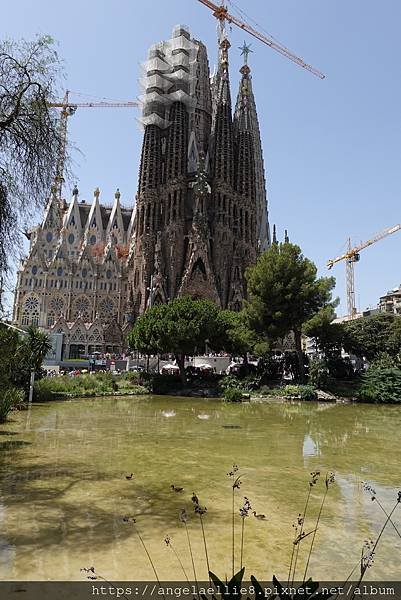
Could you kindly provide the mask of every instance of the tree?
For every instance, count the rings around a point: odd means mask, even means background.
[[[194,300],[189,297],[175,299],[164,305],[158,305],[148,309],[143,315],[138,318],[129,337],[130,345],[140,350],[144,350],[148,353],[164,353],[171,352],[174,356],[180,371],[181,379],[185,383],[185,357],[192,355],[207,344],[212,348],[220,348],[223,332],[218,317],[219,309],[213,302],[206,300]]]
[[[61,72],[60,60],[54,49],[52,39],[48,36],[37,38],[34,42],[20,41],[0,41],[0,235],[0,273],[8,267],[7,252],[17,239],[17,225],[20,221],[23,226],[34,209],[42,206],[44,195],[49,192],[52,179],[55,174],[56,161],[62,141],[57,116],[54,110],[49,108],[48,103],[55,100],[58,95],[57,85]]]
[[[336,316],[333,303],[324,307],[308,321],[304,324],[302,330],[305,335],[315,340],[316,349],[323,353],[326,358],[332,358],[340,356],[344,335],[344,328],[342,324],[333,322]]]
[[[287,242],[282,244],[272,244],[269,249],[259,257],[256,265],[247,270],[248,293],[249,299],[245,304],[245,309],[252,327],[258,332],[273,340],[285,337],[292,331],[294,335],[295,345],[299,364],[300,378],[304,380],[305,372],[301,341],[302,326],[323,308],[331,303],[331,291],[336,283],[334,278],[316,278],[317,270],[315,265],[308,259],[303,256],[299,247]]]
[[[24,389],[27,395],[30,387],[31,372],[35,371],[35,379],[39,379],[43,376],[42,369],[42,364],[45,357],[51,349],[52,345],[48,334],[33,326],[27,327],[27,333],[19,338],[19,344],[15,352],[13,359],[13,372],[12,376],[13,384]]]
[[[349,321],[344,324],[344,349],[351,354],[361,358],[365,358],[369,361],[373,360],[383,353],[387,353],[391,356],[395,356],[400,353],[401,345],[401,317],[390,313],[383,313]]]
[[[220,328],[224,333],[222,341],[222,348],[227,352],[231,354],[243,357],[245,365],[247,362],[247,355],[252,352],[258,340],[256,333],[249,328],[244,311],[236,312],[228,310],[222,310],[219,314]]]
[[[133,328],[128,337],[128,342],[131,347],[148,355],[153,354],[157,354],[164,351],[162,344],[162,335],[160,326],[166,319],[167,304],[160,304],[146,310],[144,314],[139,317],[136,321]]]
[[[27,331],[25,335],[20,335],[14,330],[3,325],[0,325],[0,388],[4,390],[13,386],[21,388],[28,392],[30,383],[31,371],[35,370],[35,378],[40,378],[42,375],[42,364],[45,357],[52,347],[48,334],[32,326],[28,327]]]
[[[0,389],[4,390],[11,386],[12,375],[15,367],[15,355],[20,341],[18,332],[0,323]]]

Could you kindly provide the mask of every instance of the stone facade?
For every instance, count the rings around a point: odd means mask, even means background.
[[[193,39],[185,28],[179,26],[174,29],[172,38],[150,49],[148,60],[144,66],[143,122],[145,127],[141,161],[133,238],[129,266],[129,277],[133,301],[132,309],[135,318],[152,304],[187,294],[197,298],[210,298],[222,307],[238,311],[246,294],[245,269],[254,263],[258,252],[265,249],[270,243],[262,150],[251,76],[246,51],[234,114],[232,110],[228,58],[230,43],[225,37],[219,43],[219,66],[215,76],[210,79],[206,47],[200,42]]]
[[[81,199],[76,187],[69,203],[59,198],[56,186],[47,201],[43,222],[29,232],[30,250],[19,271],[14,307],[14,322],[22,326],[35,324],[49,331],[64,334],[64,356],[72,358],[96,352],[119,352],[123,347],[124,334],[131,326],[133,320],[149,306],[182,295],[212,299],[221,307],[239,310],[246,295],[244,271],[270,243],[263,161],[258,122],[249,66],[245,63],[242,68],[234,115],[232,110],[228,58],[230,44],[225,38],[220,41],[218,72],[210,78],[206,46],[192,38],[186,28],[177,25],[170,40],[152,47],[143,68],[142,121],[144,132],[137,196],[134,210],[121,208],[118,189],[112,207],[100,205],[98,188],[91,204]]]
[[[75,358],[94,352],[120,352],[123,344],[124,325],[127,326],[126,315],[129,290],[127,271],[127,259],[132,228],[133,211],[120,208],[120,192],[116,192],[113,206],[108,208],[99,204],[99,189],[95,190],[92,205],[78,199],[78,189],[74,189],[72,200],[67,204],[56,199],[56,186],[48,200],[43,222],[29,232],[30,246],[28,256],[22,263],[18,272],[14,309],[14,321],[21,326],[36,325],[49,331],[64,334],[64,357]]]

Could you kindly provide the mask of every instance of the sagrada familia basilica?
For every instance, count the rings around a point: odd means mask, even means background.
[[[22,327],[33,323],[52,333],[62,334],[64,358],[75,358],[95,352],[122,352],[124,337],[134,321],[147,307],[183,295],[211,299],[222,307],[239,311],[246,293],[245,270],[270,243],[263,158],[247,46],[241,51],[244,57],[236,103],[232,108],[229,75],[229,42],[225,36],[220,39],[218,72],[210,76],[206,46],[192,37],[186,27],[176,26],[171,38],[150,48],[144,67],[142,121],[144,132],[138,186],[135,207],[122,208],[118,189],[112,207],[101,204],[100,191],[96,189],[91,203],[79,198],[78,188],[74,188],[70,202],[60,198],[55,187],[48,199],[42,223],[31,231],[29,253],[19,269],[14,307],[14,322]]]

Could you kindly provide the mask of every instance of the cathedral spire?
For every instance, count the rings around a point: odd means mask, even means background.
[[[249,167],[241,163],[241,159],[238,155],[235,162],[238,167],[236,179],[237,190],[243,193],[244,181],[249,180],[254,189],[249,191],[253,196],[256,207],[256,234],[260,251],[264,251],[270,243],[270,237],[268,219],[266,186],[265,185],[264,165],[258,118],[252,85],[251,69],[249,63],[250,46],[245,43],[241,48],[241,54],[244,58],[244,63],[240,70],[241,77],[234,115],[234,132],[238,153],[241,153],[241,147],[244,143],[244,139],[248,138],[247,146],[251,146],[252,150],[243,148],[244,157],[247,162],[252,161],[253,177],[249,171]]]
[[[242,77],[240,83],[236,106],[234,121],[234,135],[236,151],[235,156],[236,175],[235,180],[235,186],[242,199],[248,200],[249,208],[255,209],[255,163],[254,156],[255,152],[254,143],[253,118],[252,106],[250,100],[252,92],[250,74],[250,68],[247,63],[250,50],[248,46],[244,43],[241,54],[244,55],[244,64],[240,70]]]
[[[234,182],[234,171],[233,164],[234,158],[233,145],[233,134],[229,72],[228,51],[230,47],[230,43],[227,38],[223,38],[220,43],[219,66],[215,84],[215,98],[214,115],[212,127],[212,134],[214,141],[214,175],[215,179],[232,186]]]

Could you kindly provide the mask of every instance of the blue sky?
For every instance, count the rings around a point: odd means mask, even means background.
[[[279,235],[288,227],[290,236],[317,265],[321,274],[328,274],[324,264],[344,248],[348,235],[356,242],[370,238],[376,232],[400,222],[401,176],[401,83],[400,72],[401,38],[399,34],[401,7],[399,0],[303,0],[236,0],[236,4],[283,44],[325,73],[323,82],[234,27],[230,36],[232,44],[230,66],[233,95],[237,92],[240,62],[239,46],[252,40],[250,60],[263,144],[270,205],[270,222],[277,224]],[[140,92],[137,80],[149,45],[170,36],[171,28],[178,23],[188,24],[193,35],[207,44],[211,69],[216,62],[216,24],[209,10],[196,0],[92,0],[63,2],[51,0],[20,0],[2,5],[2,36],[31,38],[38,33],[51,34],[59,43],[59,53],[64,59],[67,76],[65,88],[87,94],[113,99],[135,99]],[[69,136],[83,154],[75,154],[75,173],[82,198],[90,198],[95,187],[100,186],[103,202],[111,202],[116,187],[120,188],[124,205],[131,205],[135,196],[142,135],[136,120],[137,111],[129,109],[81,109],[70,119]],[[364,251],[356,268],[356,301],[361,308],[376,304],[380,295],[401,282],[400,256],[401,236],[399,232]],[[345,267],[341,263],[332,272],[337,278],[337,293],[341,298],[340,314],[345,312]]]

